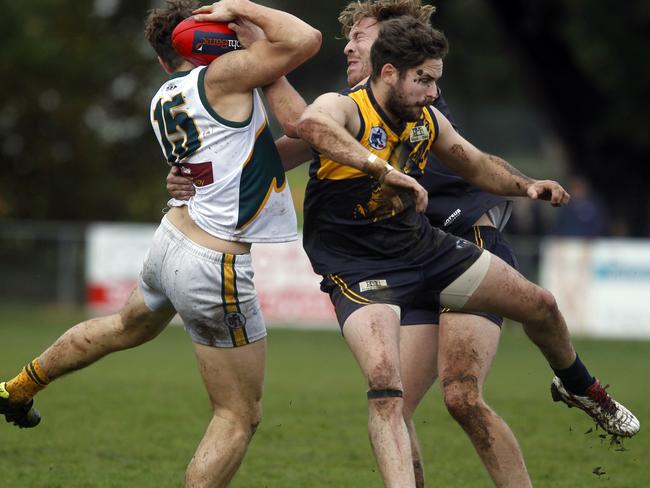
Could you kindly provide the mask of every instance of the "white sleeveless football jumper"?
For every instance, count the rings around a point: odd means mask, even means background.
[[[179,74],[163,84],[151,103],[152,124],[164,154],[170,164],[178,165],[182,174],[191,178],[194,182],[196,193],[189,201],[170,200],[169,205],[174,206],[188,205],[190,217],[205,231],[222,239],[252,243],[259,242],[286,242],[297,238],[295,210],[282,165],[270,131],[262,102],[256,90],[253,95],[253,109],[250,119],[241,123],[228,121],[219,116],[208,103],[204,87],[204,78],[207,67],[200,67],[188,72]]]
[[[179,167],[182,174],[193,180],[196,193],[188,202],[172,199],[167,203],[171,206],[188,205],[190,217],[204,231],[221,239],[248,243],[281,242],[297,239],[295,211],[282,165],[270,131],[262,102],[258,93],[253,91],[253,109],[249,119],[241,123],[224,120],[208,103],[204,86],[205,66],[188,72],[176,73],[158,90],[151,103],[151,122],[167,162]],[[254,287],[250,254],[236,255],[220,253],[195,244],[163,217],[145,261],[139,283],[146,305],[152,310],[173,306],[182,318],[186,329],[194,342],[215,347],[239,347],[266,337],[266,329]]]

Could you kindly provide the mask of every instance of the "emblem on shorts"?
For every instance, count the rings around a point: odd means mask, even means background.
[[[246,317],[242,314],[238,312],[233,312],[235,313],[230,313],[226,314],[224,320],[226,324],[229,328],[234,329],[243,328],[246,324]]]
[[[381,289],[388,288],[387,280],[367,280],[369,281],[360,282],[359,284],[360,292],[372,291]]]
[[[371,147],[378,150],[382,150],[386,147],[387,141],[387,133],[381,126],[376,126],[371,128],[369,139],[369,143]]]
[[[456,249],[462,249],[466,247],[469,243],[469,242],[463,239],[460,239],[456,241]]]
[[[427,128],[423,125],[419,125],[412,128],[410,132],[410,142],[413,143],[424,141],[429,138],[429,133]]]

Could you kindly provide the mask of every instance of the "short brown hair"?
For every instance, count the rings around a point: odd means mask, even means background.
[[[448,51],[448,42],[443,33],[424,23],[410,16],[406,15],[385,21],[382,23],[378,37],[371,48],[372,78],[377,79],[384,65],[391,64],[398,70],[401,75],[407,70],[418,66],[428,59],[443,59]]]
[[[340,13],[338,19],[341,25],[342,35],[347,39],[352,28],[356,23],[364,18],[374,18],[380,22],[404,15],[409,15],[429,25],[432,14],[437,10],[433,5],[423,5],[421,0],[369,0],[363,1],[357,0],[348,4]]]
[[[183,63],[183,58],[174,50],[171,40],[172,33],[177,24],[192,15],[193,10],[199,7],[200,3],[196,0],[167,0],[165,9],[153,9],[149,11],[145,24],[145,37],[161,59],[172,69],[176,69]]]

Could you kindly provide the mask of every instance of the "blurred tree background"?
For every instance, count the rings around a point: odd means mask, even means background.
[[[617,232],[650,236],[649,156],[650,146],[648,115],[650,92],[650,1],[632,0],[615,4],[590,0],[440,0],[433,25],[445,31],[452,45],[441,87],[465,135],[483,149],[502,155],[534,176],[564,179],[573,171],[585,175],[604,198],[616,216]],[[147,10],[164,2],[148,0],[35,0],[28,2],[1,1],[0,29],[2,77],[0,83],[5,98],[0,107],[0,219],[118,220],[156,221],[166,200],[164,178],[168,170],[147,120],[150,98],[165,78],[141,32]],[[323,92],[345,87],[345,61],[336,16],[347,1],[264,0],[264,4],[288,10],[323,31],[324,45],[319,55],[289,76],[308,101]]]

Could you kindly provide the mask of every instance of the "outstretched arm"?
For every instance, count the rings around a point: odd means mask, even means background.
[[[506,196],[527,196],[532,199],[549,200],[553,206],[560,206],[568,203],[570,196],[559,183],[551,180],[536,180],[527,176],[512,166],[502,158],[483,152],[478,149],[456,132],[449,121],[437,109],[433,107],[439,126],[439,136],[432,148],[433,152],[440,161],[472,184],[486,191]]]
[[[416,199],[416,209],[422,213],[426,208],[428,196],[426,191],[412,178],[396,170],[385,161],[379,158],[358,142],[351,134],[359,132],[360,122],[356,104],[348,97],[334,93],[329,93],[321,96],[305,110],[298,124],[298,135],[320,152],[338,163],[353,167],[376,179],[382,184],[390,186],[405,188],[413,191]]]
[[[297,127],[298,121],[307,106],[303,98],[294,88],[284,76],[271,84],[264,87],[263,90],[265,97],[273,113],[279,122],[285,135],[291,138],[298,138]]]

